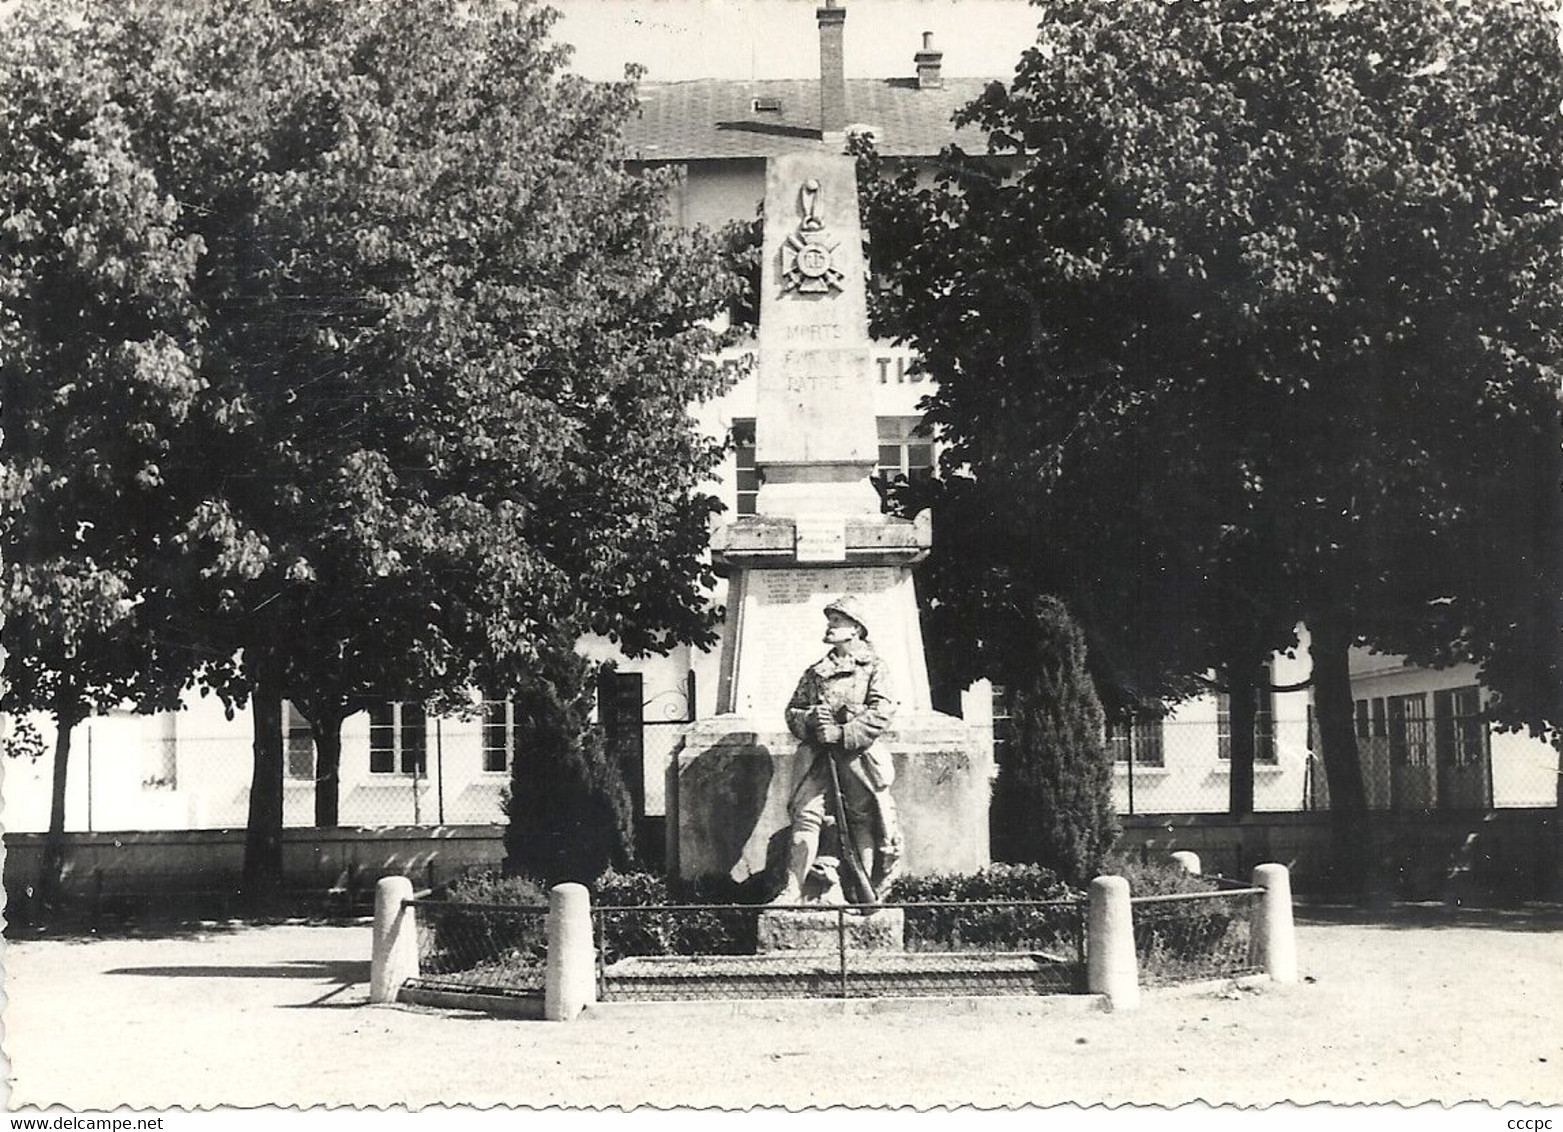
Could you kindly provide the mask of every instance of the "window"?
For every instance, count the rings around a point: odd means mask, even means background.
[[[1278,761],[1274,712],[1274,694],[1271,690],[1272,676],[1268,663],[1262,671],[1257,695],[1258,699],[1255,716],[1255,763],[1273,764]]]
[[[1388,734],[1385,700],[1381,698],[1374,698],[1371,702],[1371,715],[1372,737],[1379,738],[1385,738]]]
[[[898,482],[922,482],[932,478],[934,467],[934,446],[930,437],[920,434],[921,417],[877,417],[878,437],[878,463],[875,474],[876,479],[881,485],[881,495],[887,495],[886,488]]]
[[[1408,694],[1388,698],[1389,747],[1392,761],[1399,765],[1428,766],[1429,744],[1425,693]]]
[[[994,683],[991,688],[991,709],[993,729],[993,749],[995,766],[1001,765],[1007,748],[1016,739],[1016,731],[1011,712],[1010,699],[1006,687]]]
[[[1481,713],[1480,691],[1475,685],[1462,688],[1436,692],[1434,696],[1434,712],[1436,751],[1439,763],[1465,766],[1483,762],[1487,752],[1487,728]]]
[[[1161,717],[1146,713],[1122,715],[1108,721],[1106,732],[1107,745],[1115,762],[1133,762],[1140,765],[1160,767],[1164,765],[1163,742],[1163,723]]]
[[[755,458],[756,445],[755,419],[742,418],[732,421],[732,435],[735,448],[736,470],[736,490],[735,513],[739,516],[756,514],[759,481]]]
[[[1370,726],[1369,705],[1366,699],[1355,700],[1353,713],[1356,738],[1365,739],[1370,736]]]
[[[1274,764],[1278,762],[1274,713],[1274,693],[1271,689],[1272,681],[1271,665],[1267,661],[1254,676],[1257,684],[1254,724],[1254,759],[1256,763]],[[1228,762],[1231,757],[1231,705],[1229,692],[1219,692],[1217,699],[1217,728],[1218,758]]]
[[[370,712],[370,772],[381,774],[400,773],[420,776],[426,774],[425,708],[419,703],[399,702],[376,705]]]
[[[515,704],[510,701],[491,697],[483,705],[482,754],[482,770],[487,773],[503,772],[509,769],[511,756],[518,748],[518,734]]]
[[[290,701],[284,701],[285,766],[287,779],[314,781],[316,775],[314,738],[309,722]]]

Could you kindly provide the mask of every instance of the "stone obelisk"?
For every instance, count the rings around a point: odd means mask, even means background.
[[[713,559],[729,581],[717,714],[692,724],[668,773],[668,866],[679,875],[725,874],[740,882],[774,865],[788,826],[787,803],[810,758],[785,727],[784,709],[802,670],[822,656],[823,607],[834,595],[856,593],[867,613],[872,645],[892,673],[899,706],[888,742],[898,768],[894,794],[900,810],[909,872],[965,871],[988,864],[987,808],[991,743],[957,718],[933,712],[912,573],[932,545],[926,513],[915,522],[884,515],[871,478],[878,455],[865,289],[866,278],[853,158],[818,152],[770,158],[767,166],[756,423],[757,515],[736,518],[713,535]]]

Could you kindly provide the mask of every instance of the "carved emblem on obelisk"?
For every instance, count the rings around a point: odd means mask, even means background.
[[[801,187],[799,197],[802,219],[797,230],[788,236],[781,249],[784,285],[783,290],[795,290],[801,293],[829,293],[842,290],[844,275],[835,265],[833,256],[840,241],[828,232],[819,216],[820,183],[816,178],[808,178]]]

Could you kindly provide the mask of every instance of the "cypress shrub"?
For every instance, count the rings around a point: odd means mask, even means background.
[[[1035,637],[1027,663],[1011,682],[1013,738],[995,783],[992,811],[994,854],[1009,862],[1041,864],[1055,871],[1064,883],[1083,888],[1099,871],[1119,831],[1112,803],[1112,767],[1104,740],[1104,713],[1086,666],[1084,636],[1061,601],[1048,596],[1035,602],[1032,626]]]
[[[589,884],[609,867],[626,869],[633,861],[633,802],[619,766],[608,753],[601,732],[589,722],[595,694],[594,666],[565,647],[546,653],[537,670],[525,677],[515,693],[518,737],[510,787],[502,804],[507,822],[505,871],[537,877],[547,885],[570,881]]]

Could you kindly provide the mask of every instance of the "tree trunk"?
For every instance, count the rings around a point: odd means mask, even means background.
[[[282,689],[280,677],[273,665],[266,664],[256,680],[251,699],[253,722],[253,773],[242,876],[242,894],[254,910],[258,910],[280,890],[283,878],[282,845],[284,778],[284,740],[282,722]]]
[[[1328,617],[1310,617],[1307,622],[1311,638],[1315,704],[1321,749],[1328,785],[1332,832],[1332,877],[1337,887],[1354,896],[1367,894],[1374,871],[1370,820],[1353,720],[1353,706],[1349,667],[1350,636],[1339,623]]]
[[[1563,901],[1563,737],[1558,737],[1552,740],[1558,764],[1558,772],[1556,776],[1556,803],[1553,826],[1555,851],[1553,863],[1552,894],[1554,900]]]
[[[314,795],[314,823],[317,828],[336,828],[339,824],[341,732],[343,718],[339,715],[323,716],[321,720],[311,720],[311,730],[315,746],[316,764]]]
[[[1255,678],[1260,666],[1249,661],[1246,656],[1227,666],[1227,679],[1229,702],[1229,814],[1235,818],[1249,817],[1254,813],[1254,774],[1256,743],[1255,729],[1259,692]]]
[[[74,727],[84,716],[79,704],[63,700],[56,706],[55,717],[57,732],[52,773],[50,819],[44,845],[39,877],[39,903],[46,908],[57,902],[61,893],[64,856],[64,842],[69,758]]]

